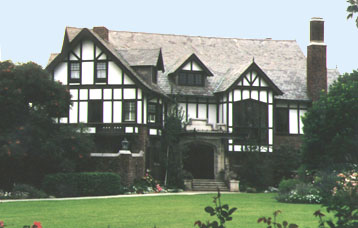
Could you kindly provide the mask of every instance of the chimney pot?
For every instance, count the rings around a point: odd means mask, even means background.
[[[324,21],[322,18],[316,17],[312,17],[310,23],[310,40],[311,44],[313,42],[323,43],[324,41]]]

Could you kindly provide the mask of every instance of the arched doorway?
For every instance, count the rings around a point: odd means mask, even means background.
[[[184,169],[188,171],[192,174],[195,179],[214,179],[214,149],[213,147],[206,144],[200,143],[191,143],[187,145],[187,149],[188,148],[186,153],[184,153],[183,161]]]

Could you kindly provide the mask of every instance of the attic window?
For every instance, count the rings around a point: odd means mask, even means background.
[[[201,72],[187,71],[183,71],[179,73],[178,79],[178,83],[179,85],[188,86],[204,86],[204,76]]]

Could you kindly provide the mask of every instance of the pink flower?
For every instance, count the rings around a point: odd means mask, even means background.
[[[158,183],[156,186],[157,191],[160,192],[163,190]]]
[[[0,221],[0,228],[3,228],[4,226],[4,222],[2,221]]]

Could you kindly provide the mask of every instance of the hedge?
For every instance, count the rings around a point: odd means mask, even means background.
[[[123,186],[121,182],[120,176],[116,174],[108,172],[83,172],[81,173],[60,173],[47,175],[44,179],[42,184],[42,188],[47,194],[56,196],[57,197],[66,197],[89,196],[114,195],[123,193]]]

